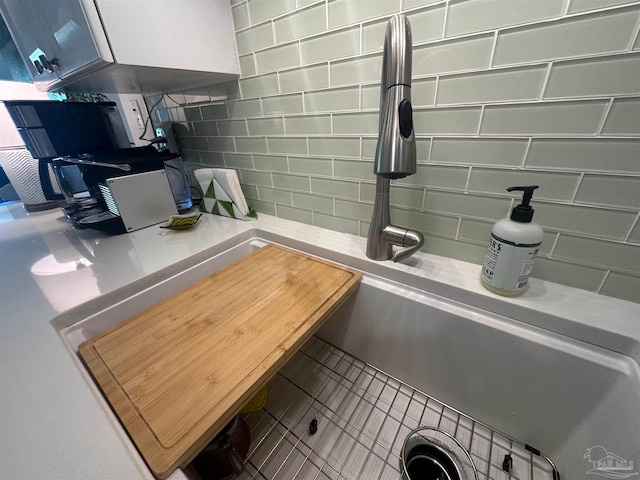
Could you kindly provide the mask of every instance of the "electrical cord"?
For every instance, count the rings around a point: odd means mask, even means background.
[[[153,105],[149,110],[147,119],[145,122],[143,131],[139,138],[139,140],[150,141],[154,140],[152,139],[143,138],[146,134],[148,126],[151,120],[151,116],[153,112],[159,103],[163,100],[165,96],[165,92],[161,92],[161,96],[160,97]]]
[[[171,97],[170,95],[164,92],[163,91],[163,95],[164,95],[178,105],[181,105],[180,102]]]

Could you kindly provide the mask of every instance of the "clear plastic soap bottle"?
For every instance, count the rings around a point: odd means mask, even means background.
[[[506,296],[516,296],[522,294],[528,286],[528,280],[532,270],[543,239],[543,229],[537,224],[532,222],[534,212],[533,208],[529,205],[534,191],[539,186],[520,186],[507,188],[507,191],[524,191],[522,203],[513,208],[510,218],[500,220],[494,224],[481,273],[481,281],[484,286],[491,291]]]

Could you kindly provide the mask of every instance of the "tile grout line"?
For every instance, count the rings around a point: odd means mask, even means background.
[[[555,236],[550,250],[548,254],[548,258],[552,259],[555,249],[560,237],[560,233],[559,232],[555,232]]]
[[[326,0],[324,1],[325,9],[325,32],[322,33],[327,33],[330,31],[329,18],[330,17],[329,10],[328,1],[330,0]]]
[[[491,70],[494,66],[495,58],[497,47],[498,40],[499,30],[497,30],[494,32],[492,44],[488,60],[488,69]]]
[[[629,243],[631,234],[636,226],[640,223],[640,212],[638,212],[627,233],[624,238],[624,243]]]
[[[524,169],[526,165],[526,161],[530,151],[533,139],[533,137],[529,137],[524,152],[520,167]]]
[[[436,137],[432,136],[430,138],[430,142],[428,151],[427,156],[428,154],[428,158],[426,159],[427,163],[432,163],[432,157],[433,147],[435,140]]]
[[[575,204],[575,200],[582,183],[584,176],[584,172],[580,172],[580,174],[575,186],[570,200],[570,204]]]
[[[552,66],[554,62],[549,62],[547,65],[543,78],[543,79],[538,97],[538,101],[542,101],[544,99],[544,95],[549,83],[549,79],[551,74]]]
[[[444,5],[444,11],[442,23],[441,35],[440,39],[445,39],[446,37],[446,27],[449,14],[449,12],[450,4],[448,0]]]
[[[596,293],[600,294],[601,291],[609,277],[611,273],[611,270],[607,269],[604,275],[602,280],[598,286],[595,291]]]
[[[439,92],[440,83],[440,79],[441,75],[437,75],[435,78],[434,92],[432,105],[433,107],[437,106],[438,90]]]
[[[627,48],[627,52],[629,52],[633,51],[634,43],[635,45],[636,40],[640,39],[640,18],[639,18],[633,34],[632,33],[631,38]]]
[[[475,137],[480,137],[481,127],[484,119],[485,109],[486,106],[483,104],[481,107],[480,113],[478,121],[478,125],[476,130]]]
[[[462,217],[459,217],[458,220],[456,232],[455,236],[455,240],[459,240],[460,239],[459,234],[460,236],[460,231],[461,227]]]
[[[611,97],[608,104],[605,108],[603,112],[602,117],[598,126],[596,130],[595,136],[597,137],[601,137],[606,121],[611,111],[615,98],[616,97]]]
[[[251,13],[249,7],[249,3],[248,1],[244,2],[242,2],[246,5],[247,13],[247,18],[250,26],[245,28],[249,28],[254,25],[253,24],[251,17]],[[243,4],[241,3],[237,4],[239,5]],[[236,34],[237,32],[239,30],[236,30]]]
[[[471,164],[468,168],[467,177],[464,190],[462,193],[464,194],[469,193],[468,189],[469,189],[471,178],[473,170],[473,166]]]

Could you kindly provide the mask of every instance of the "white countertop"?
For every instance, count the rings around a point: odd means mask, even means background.
[[[148,472],[140,459],[130,453],[121,435],[114,427],[55,329],[79,320],[105,306],[115,297],[139,290],[146,283],[169,275],[215,252],[229,248],[239,236],[244,239],[254,236],[282,240],[284,244],[331,258],[372,273],[535,325],[628,355],[640,363],[640,304],[633,303],[533,279],[530,288],[523,296],[515,298],[498,297],[485,290],[478,281],[480,266],[446,258],[420,253],[403,264],[370,261],[364,254],[366,239],[263,215],[257,221],[245,222],[206,214],[196,229],[177,232],[151,227],[126,235],[107,236],[91,231],[75,231],[67,224],[59,210],[27,215],[20,203],[0,208],[0,479],[128,479],[148,477]]]

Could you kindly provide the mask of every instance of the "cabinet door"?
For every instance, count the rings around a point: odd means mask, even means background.
[[[77,73],[81,70],[85,72],[92,71],[107,63],[101,56],[88,23],[83,4],[78,0],[0,0],[0,8],[6,23],[19,50],[32,74],[37,87],[42,90],[49,89],[61,80]]]

